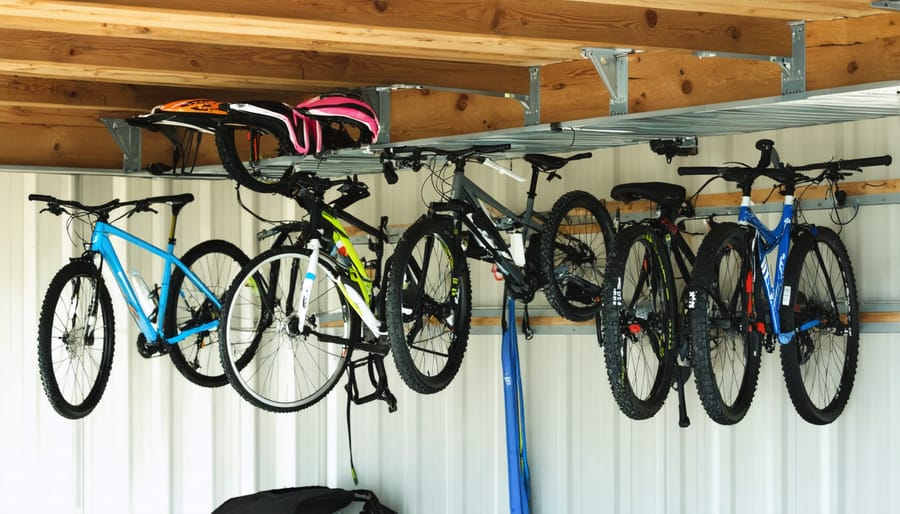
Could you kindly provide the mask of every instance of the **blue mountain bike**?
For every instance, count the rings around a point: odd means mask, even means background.
[[[60,269],[50,283],[41,308],[38,337],[38,362],[43,386],[53,408],[64,417],[78,419],[88,415],[98,403],[106,387],[113,359],[115,326],[111,299],[101,272],[105,264],[114,278],[141,333],[137,340],[138,351],[144,357],[168,354],[179,371],[192,382],[207,387],[223,386],[228,381],[218,359],[218,333],[220,301],[232,279],[250,259],[238,248],[223,240],[205,241],[192,248],[180,260],[174,256],[176,222],[180,210],[195,198],[190,194],[153,197],[132,201],[113,200],[104,204],[91,206],[46,195],[31,194],[29,200],[47,203],[45,211],[58,215],[68,214],[70,235],[85,247],[85,252]],[[121,209],[118,219],[140,212],[156,212],[152,206],[157,204],[171,205],[172,220],[166,249],[158,248],[112,225],[111,212]],[[163,260],[164,265],[161,285],[150,288],[139,273],[125,271],[110,238],[118,238]],[[88,227],[90,234],[89,242],[78,233],[77,226]],[[249,349],[241,360],[242,365],[251,359],[253,349]]]
[[[757,166],[679,167],[679,175],[710,175],[737,183],[743,193],[737,223],[714,223],[697,252],[693,278],[686,300],[692,360],[698,392],[707,414],[719,424],[735,424],[745,416],[756,390],[762,347],[771,353],[778,345],[788,394],[801,417],[813,424],[829,424],[840,415],[848,401],[855,377],[859,344],[859,315],[855,279],[846,247],[832,229],[796,221],[795,192],[797,185],[828,183],[831,197],[839,204],[847,195],[836,187],[838,182],[862,167],[891,164],[891,156],[832,161],[798,166],[781,163],[772,141],[763,139],[755,145],[762,155]],[[784,202],[778,225],[769,229],[751,209],[751,188],[760,176],[776,181]],[[766,257],[774,252],[774,275]],[[821,170],[817,175],[804,174],[811,170]]]

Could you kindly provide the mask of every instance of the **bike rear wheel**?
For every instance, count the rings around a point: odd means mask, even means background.
[[[859,346],[859,309],[854,275],[847,250],[837,235],[827,228],[817,227],[814,232],[806,232],[798,238],[788,260],[785,275],[785,289],[790,288],[790,306],[781,308],[783,331],[797,330],[790,343],[781,346],[781,362],[788,393],[796,410],[801,417],[812,424],[821,425],[833,422],[844,410],[852,390],[857,366]]]
[[[547,281],[544,291],[550,305],[563,317],[572,321],[585,321],[595,316],[601,309],[601,290],[607,259],[607,250],[613,239],[613,229],[611,219],[604,205],[591,194],[583,191],[572,191],[559,198],[553,206],[542,231],[540,252],[541,270]]]
[[[104,393],[109,377],[113,360],[115,327],[111,299],[100,272],[93,263],[85,260],[76,260],[61,268],[51,281],[43,301],[40,317],[38,336],[38,362],[42,384],[49,401],[58,414],[70,419],[78,419],[88,415],[96,406]]]
[[[311,284],[312,288],[302,326],[297,310],[310,259],[310,252],[304,249],[285,247],[264,252],[250,261],[232,283],[223,306],[219,340],[220,360],[229,381],[242,397],[257,407],[274,412],[290,412],[309,407],[325,397],[339,380],[350,356],[349,339],[359,332],[359,320],[350,310],[337,285],[328,276],[338,274],[326,257],[320,256]],[[248,363],[242,364],[242,357],[249,354],[253,356]]]
[[[471,288],[469,272],[465,258],[456,246],[457,242],[443,224],[433,219],[424,218],[417,221],[405,231],[393,254],[387,281],[385,316],[393,357],[399,373],[407,385],[416,392],[427,394],[435,393],[447,387],[459,370],[466,349],[471,320]]]
[[[609,381],[613,395],[623,413],[633,419],[647,419],[656,414],[663,405],[671,385],[676,362],[675,333],[677,314],[677,293],[673,274],[663,241],[654,231],[645,225],[633,225],[623,230],[617,235],[615,247],[610,257],[605,281],[602,338]]]
[[[709,417],[718,423],[726,425],[737,423],[746,415],[755,393],[760,365],[760,336],[750,324],[754,312],[748,312],[747,306],[754,302],[753,257],[750,251],[746,232],[734,223],[720,223],[704,238],[695,261],[693,281],[688,294],[688,310],[695,380],[702,404]]]
[[[293,171],[293,159],[286,157],[282,162],[276,158],[292,155],[287,146],[275,136],[274,130],[258,124],[245,122],[232,115],[219,125],[215,133],[216,144],[220,159],[229,176],[241,185],[259,193],[275,193],[285,191]]]
[[[221,240],[210,240],[199,243],[184,254],[181,260],[222,303],[231,283],[249,259],[239,248],[229,242]],[[217,387],[227,384],[228,380],[220,363],[218,347],[219,343],[218,330],[199,332],[169,347],[169,354],[176,369],[191,382],[204,387]],[[171,276],[165,316],[165,333],[167,338],[172,338],[187,329],[204,325],[219,318],[219,309],[188,279],[180,268],[175,267]]]

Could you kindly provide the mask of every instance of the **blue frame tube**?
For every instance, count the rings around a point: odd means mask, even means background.
[[[170,344],[175,344],[186,338],[203,331],[215,330],[220,322],[215,320],[200,326],[189,329],[171,338],[165,338],[162,330],[163,316],[167,305],[171,272],[176,265],[185,275],[218,309],[222,306],[216,297],[201,280],[174,255],[174,243],[170,242],[165,251],[110,224],[103,222],[96,222],[91,241],[91,250],[99,253],[108,265],[125,300],[133,314],[137,325],[148,341],[162,340]],[[162,259],[164,263],[163,275],[160,287],[157,321],[156,327],[140,306],[137,295],[119,258],[110,240],[110,236],[117,237]]]
[[[738,224],[752,226],[755,230],[755,240],[758,247],[758,269],[761,271],[772,322],[772,330],[778,337],[780,343],[785,344],[789,343],[793,337],[793,332],[782,333],[781,329],[780,310],[779,301],[783,296],[784,276],[786,261],[790,248],[790,227],[793,219],[794,209],[794,196],[786,194],[778,227],[773,230],[768,228],[750,209],[750,196],[742,196],[742,203],[739,211]],[[767,261],[767,255],[777,249],[777,253],[774,280],[771,274],[771,269]]]

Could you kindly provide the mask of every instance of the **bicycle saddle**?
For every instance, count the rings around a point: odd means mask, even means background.
[[[684,201],[686,196],[686,190],[682,185],[660,182],[642,182],[640,183],[632,183],[620,184],[613,187],[610,194],[613,199],[627,203],[638,200],[645,199],[649,200],[658,204],[662,207],[678,209]]]

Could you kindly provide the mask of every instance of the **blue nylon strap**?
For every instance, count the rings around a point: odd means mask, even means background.
[[[518,355],[515,310],[515,299],[509,298],[507,302],[507,322],[504,327],[501,348],[501,359],[503,371],[503,381],[505,412],[505,423],[507,447],[509,499],[511,514],[529,514],[529,473],[527,457],[527,447],[525,433],[525,417],[520,364]]]

